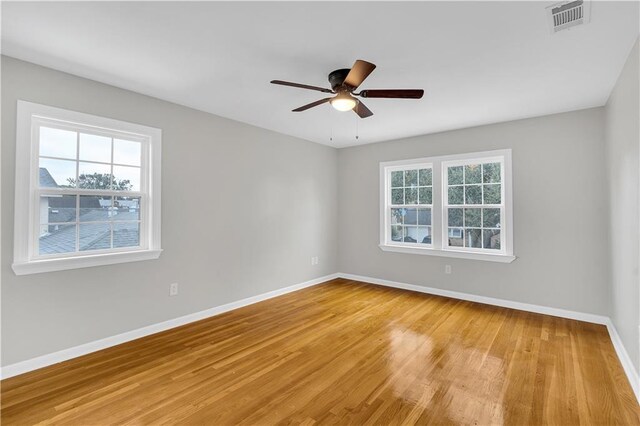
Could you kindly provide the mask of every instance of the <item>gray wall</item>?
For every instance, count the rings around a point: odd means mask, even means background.
[[[606,120],[607,158],[609,188],[611,277],[611,318],[635,366],[636,371],[640,370],[640,355],[638,327],[640,319],[639,306],[640,302],[638,269],[639,265],[639,222],[640,218],[639,201],[639,142],[640,132],[639,77],[639,65],[638,42],[636,42],[605,108]]]
[[[607,183],[603,159],[605,152],[603,107],[579,111],[466,129],[344,149],[338,152],[339,268],[342,272],[570,310],[607,315],[609,306],[607,220]],[[518,258],[512,264],[504,264],[462,259],[384,252],[379,249],[379,162],[393,160],[498,149],[509,148],[513,149],[514,253]],[[452,275],[444,275],[446,264],[452,265]]]
[[[308,280],[336,272],[337,153],[335,149],[308,142],[9,58],[2,57],[2,263],[2,364],[6,365]],[[20,99],[161,128],[163,132],[162,235],[164,251],[159,260],[16,277],[12,271],[16,104]],[[173,282],[181,284],[178,297],[168,297],[168,285]],[[312,267],[309,257],[318,255],[321,263]]]

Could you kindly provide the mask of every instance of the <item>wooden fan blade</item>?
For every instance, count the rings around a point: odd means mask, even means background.
[[[370,74],[377,66],[373,64],[362,60],[357,60],[354,64],[344,81],[344,84],[349,86],[354,89],[360,86],[362,83]]]
[[[353,110],[358,114],[360,118],[365,118],[369,117],[373,115],[373,112],[366,107],[361,101],[358,101],[356,105]]]
[[[319,100],[292,110],[292,112],[301,112],[330,101],[333,98],[329,97],[331,98],[327,98]]]
[[[365,98],[393,98],[416,99],[421,99],[425,91],[421,89],[376,89],[374,90],[365,90],[361,91],[358,95]]]
[[[274,84],[287,86],[305,89],[318,91],[326,93],[336,93],[329,89],[316,86],[302,84],[284,81],[278,80],[272,80],[270,83]]]

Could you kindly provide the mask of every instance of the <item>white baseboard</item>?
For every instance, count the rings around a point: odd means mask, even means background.
[[[617,355],[625,372],[638,402],[640,403],[640,378],[630,357],[612,321],[609,319],[606,325]]]
[[[531,312],[572,319],[593,323],[605,325],[609,322],[609,318],[605,316],[579,312],[507,300],[435,288],[398,282],[375,278],[343,273],[338,273],[338,276],[342,278],[371,283],[389,287],[397,288],[463,300],[498,306]]]
[[[626,350],[614,325],[609,317],[598,315],[542,306],[471,294],[435,288],[403,283],[381,279],[345,273],[336,274],[341,278],[419,292],[492,305],[530,312],[543,314],[593,323],[605,325],[608,331],[617,355],[620,361],[638,402],[640,403],[640,378]]]
[[[331,274],[294,285],[233,302],[159,323],[154,324],[120,334],[41,356],[6,366],[0,370],[0,378],[5,379],[84,355],[130,341],[153,334],[200,320],[249,305],[312,286],[337,278],[339,274]]]

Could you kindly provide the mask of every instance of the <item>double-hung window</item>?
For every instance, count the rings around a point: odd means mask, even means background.
[[[511,150],[494,151],[380,163],[381,187],[381,206],[380,247],[386,251],[423,254],[506,262],[514,260],[512,244]]]
[[[42,272],[157,258],[160,253],[160,157],[161,133],[159,129],[26,102],[18,101],[14,261],[13,268],[17,274]]]

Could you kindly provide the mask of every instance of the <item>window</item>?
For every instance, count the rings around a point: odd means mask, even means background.
[[[157,258],[160,254],[160,161],[161,131],[157,129],[31,103],[19,101],[18,106],[14,263],[13,268],[17,275]]]
[[[514,261],[512,246],[511,159],[511,150],[496,151],[381,163],[381,216],[380,247],[386,251],[423,254],[506,262]]]
[[[413,243],[423,246],[432,246],[432,223],[431,219],[432,205],[432,168],[428,163],[407,168],[402,168],[390,171],[391,188],[390,217],[390,223],[391,241],[398,243]]]

